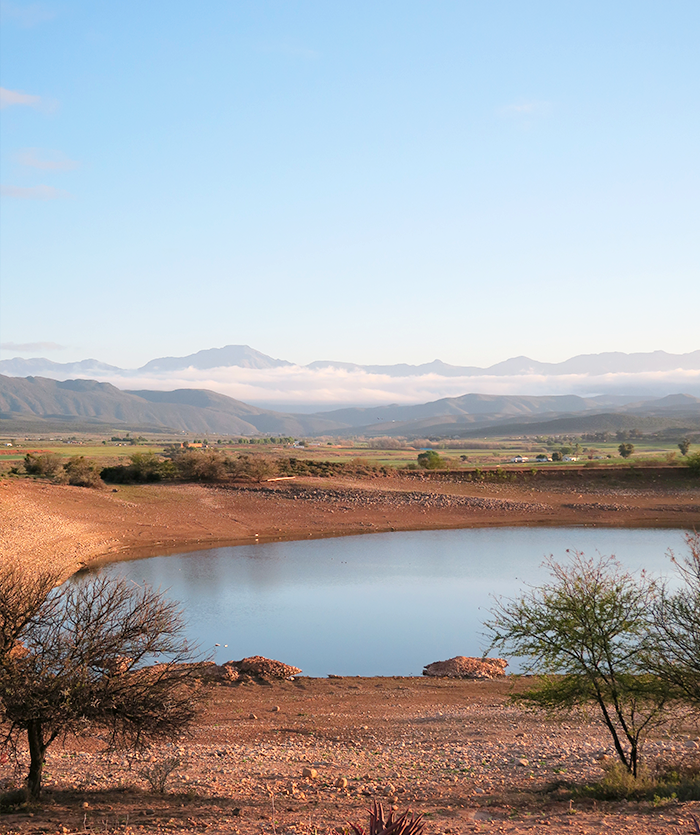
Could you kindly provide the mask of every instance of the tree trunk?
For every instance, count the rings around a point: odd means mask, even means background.
[[[41,724],[38,720],[33,720],[27,728],[28,739],[30,755],[30,767],[27,779],[27,789],[29,796],[33,799],[38,799],[41,791],[41,784],[43,769],[45,762],[46,745],[44,743]]]

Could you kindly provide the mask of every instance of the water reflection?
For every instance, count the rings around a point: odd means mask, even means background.
[[[278,659],[302,668],[307,675],[420,675],[424,664],[456,655],[479,655],[486,646],[480,629],[494,594],[512,596],[526,583],[540,583],[545,577],[540,564],[549,553],[564,561],[567,548],[575,548],[589,555],[615,553],[632,571],[644,568],[653,573],[669,572],[666,549],[684,550],[681,530],[621,530],[582,528],[493,528],[382,534],[332,539],[221,548],[164,557],[156,557],[114,565],[101,570],[161,588],[184,605],[191,637],[206,651],[213,651],[218,662],[258,654]]]

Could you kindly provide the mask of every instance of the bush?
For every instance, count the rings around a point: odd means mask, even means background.
[[[438,454],[435,450],[427,450],[418,454],[417,458],[417,462],[419,466],[425,469],[442,469],[447,467],[447,463],[445,459]]]
[[[259,482],[271,477],[277,472],[277,468],[274,462],[262,455],[250,455],[242,454],[228,464],[228,468],[231,475],[236,478],[244,478]]]
[[[36,455],[32,453],[27,453],[24,460],[24,467],[27,474],[52,477],[61,471],[61,457],[55,453],[47,452]]]
[[[73,456],[64,466],[64,470],[65,478],[70,485],[86,487],[100,487],[103,483],[101,478],[99,465],[95,462],[82,456]]]
[[[690,470],[692,474],[696,476],[700,476],[700,451],[695,453],[687,456],[685,460],[685,464]]]
[[[104,468],[100,473],[102,480],[111,483],[127,484],[132,483],[149,483],[156,482],[166,479],[174,479],[177,475],[177,468],[171,460],[165,460],[158,458],[153,452],[147,453],[137,453],[131,456],[129,465],[120,465]]]
[[[217,482],[226,480],[229,475],[229,460],[225,454],[213,449],[209,450],[205,449],[199,450],[193,449],[180,452],[175,454],[172,460],[178,474],[187,481]]]

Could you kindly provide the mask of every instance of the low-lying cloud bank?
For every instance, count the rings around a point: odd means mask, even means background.
[[[478,376],[446,377],[435,374],[399,378],[386,375],[335,369],[309,369],[297,365],[282,368],[260,369],[230,367],[201,370],[192,368],[168,374],[116,373],[81,375],[86,378],[109,382],[120,389],[171,390],[181,388],[208,389],[257,406],[279,410],[324,411],[346,406],[375,406],[395,403],[409,405],[472,393],[500,395],[552,395],[575,394],[582,396],[610,395],[661,396],[678,393],[700,396],[700,370],[682,370],[660,372],[554,375],[527,374],[507,376]],[[47,373],[42,375],[62,380],[66,377]]]

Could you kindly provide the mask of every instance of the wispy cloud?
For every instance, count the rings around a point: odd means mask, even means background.
[[[67,346],[61,345],[54,342],[38,342],[24,343],[4,342],[0,344],[0,350],[6,350],[32,352],[41,351],[57,351],[66,350]]]
[[[548,115],[552,109],[552,102],[533,100],[522,100],[518,102],[503,106],[497,109],[497,113],[503,117],[522,118]]]
[[[0,188],[0,195],[9,198],[29,200],[48,200],[72,198],[71,194],[63,190],[46,185],[41,185],[30,187],[25,187],[10,185],[2,185]]]
[[[46,4],[37,2],[31,3],[24,5],[19,5],[4,1],[0,3],[0,17],[3,22],[11,21],[16,23],[23,28],[30,28],[53,19],[57,16],[57,12]]]
[[[20,151],[14,157],[20,165],[48,171],[62,171],[73,170],[79,167],[80,164],[76,161],[72,160],[60,151],[48,150],[44,150],[36,148],[28,148]]]
[[[28,94],[20,91],[0,87],[0,110],[10,106],[15,105],[37,107],[42,104],[42,99],[40,96]]]

